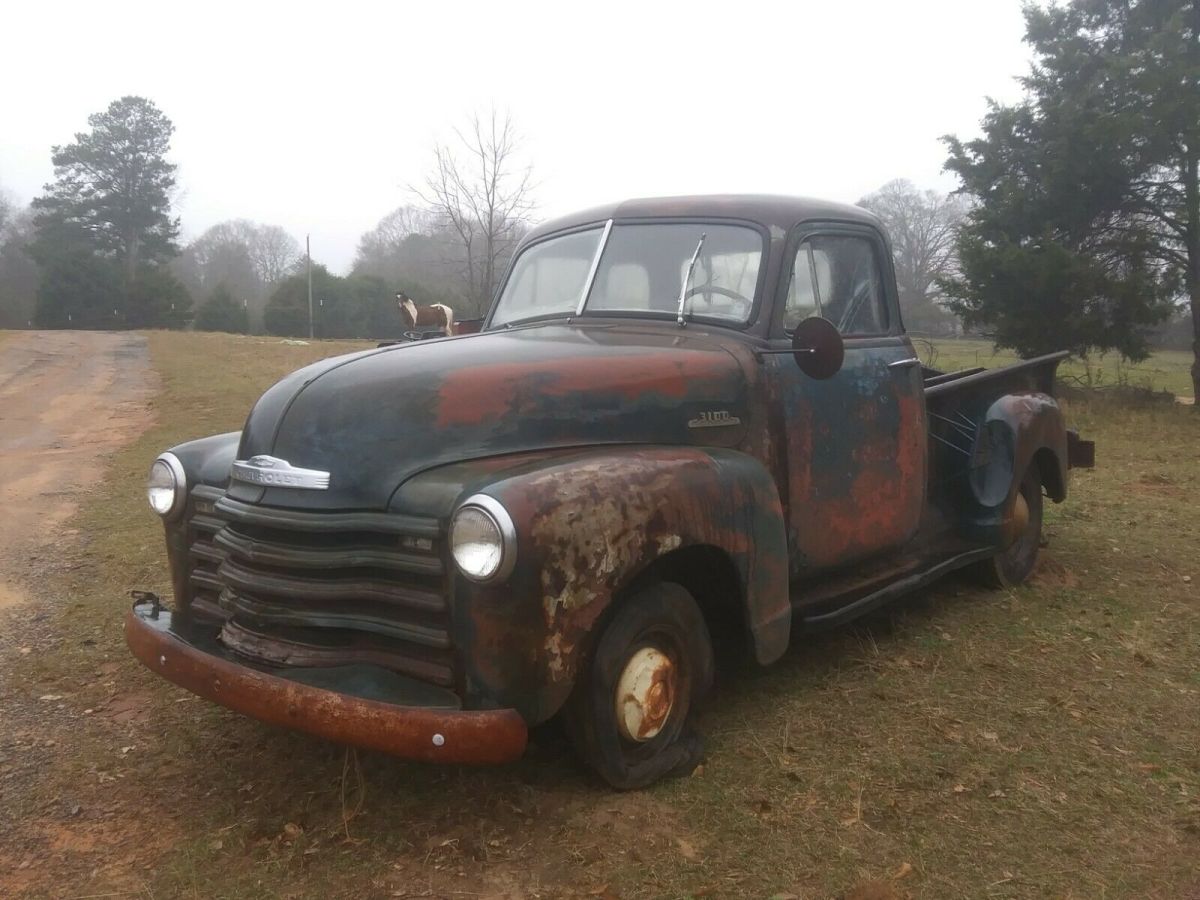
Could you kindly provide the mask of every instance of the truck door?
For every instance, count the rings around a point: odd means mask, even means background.
[[[782,281],[788,281],[782,312],[774,326],[777,346],[783,347],[792,328],[809,315],[820,315],[836,324],[845,341],[844,367],[829,380],[814,380],[803,374],[789,355],[764,356],[772,370],[770,382],[782,435],[783,500],[787,514],[792,576],[803,576],[849,563],[901,546],[916,533],[925,501],[926,425],[921,369],[911,343],[900,324],[891,266],[882,237],[869,227],[838,226],[798,233],[790,243]]]

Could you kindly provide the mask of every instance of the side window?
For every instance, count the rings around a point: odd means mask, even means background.
[[[809,315],[819,315],[832,321],[843,335],[874,335],[887,333],[888,318],[882,277],[872,243],[866,238],[848,235],[815,235],[800,244],[793,263],[784,314],[784,328],[790,330]]]
[[[806,318],[822,314],[821,297],[829,293],[830,283],[829,257],[825,252],[814,250],[812,239],[804,241],[798,248],[792,266],[784,314],[784,328],[790,331]]]

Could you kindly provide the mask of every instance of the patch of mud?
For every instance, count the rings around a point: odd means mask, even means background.
[[[64,537],[63,526],[75,511],[78,494],[91,489],[102,480],[107,455],[135,439],[150,423],[154,380],[143,336],[125,333],[53,331],[11,334],[0,357],[0,488],[0,594],[0,609],[13,607],[27,595],[14,585],[34,580],[39,565],[54,557],[54,545]]]
[[[1029,580],[1031,585],[1051,589],[1071,589],[1078,586],[1079,580],[1072,570],[1054,558],[1049,556],[1043,555],[1039,561],[1036,570]]]
[[[15,607],[25,602],[27,598],[24,592],[13,586],[0,582],[0,610]]]

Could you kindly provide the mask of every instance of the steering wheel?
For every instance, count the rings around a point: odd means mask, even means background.
[[[714,293],[724,296],[742,305],[744,309],[748,311],[753,304],[753,300],[735,291],[722,287],[714,285],[698,285],[689,289],[685,295],[685,299],[689,298],[701,293],[709,294]]]
[[[870,295],[872,285],[868,282],[863,282],[857,287],[842,313],[837,324],[838,331],[845,333],[855,320],[864,302]]]

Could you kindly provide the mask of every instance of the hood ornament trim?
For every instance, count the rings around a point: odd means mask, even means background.
[[[294,467],[288,461],[267,455],[257,455],[247,460],[237,460],[232,464],[231,479],[262,486],[286,487],[313,490],[327,490],[330,483],[330,472]]]

